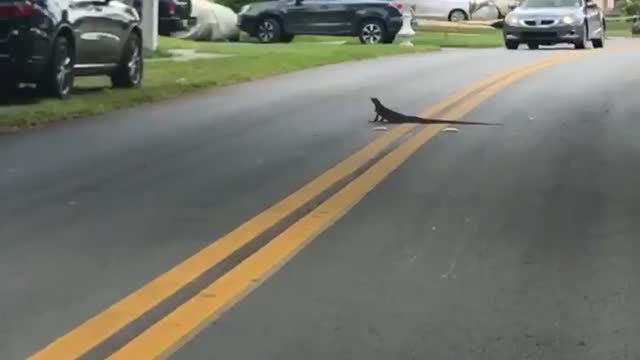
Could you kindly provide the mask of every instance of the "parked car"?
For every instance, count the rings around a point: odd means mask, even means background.
[[[541,45],[551,45],[563,43],[573,44],[576,49],[584,49],[588,41],[592,42],[594,48],[600,48],[604,46],[605,32],[605,23],[603,15],[598,5],[590,0],[526,0],[506,17],[503,32],[505,46],[509,49],[517,49],[521,43],[527,44],[530,49],[536,49]]]
[[[493,20],[502,19],[518,5],[523,0],[470,0],[470,9],[471,19],[478,20]]]
[[[12,92],[19,83],[34,83],[47,94],[62,98],[67,97],[73,88],[74,76],[97,75],[109,75],[114,87],[136,87],[140,85],[143,73],[142,34],[140,27],[140,19],[135,9],[117,0],[100,2],[88,0],[43,0],[36,3],[26,0],[0,0],[0,84],[5,92]]]
[[[291,42],[296,35],[320,35],[357,36],[363,44],[392,43],[402,26],[402,5],[394,1],[384,0],[278,0],[252,3],[244,6],[238,14],[238,27],[243,31],[265,43],[282,42]]]
[[[456,22],[470,19],[470,0],[401,0],[403,5],[408,6],[414,3],[415,7],[415,16],[424,19],[448,21]]]
[[[161,35],[168,36],[175,32],[188,30],[196,24],[196,18],[192,16],[192,0],[158,0],[158,33]],[[134,0],[134,6],[142,17],[142,0]]]

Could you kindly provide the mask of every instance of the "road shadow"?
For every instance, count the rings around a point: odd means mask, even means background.
[[[73,95],[85,95],[98,93],[103,92],[109,88],[110,87],[104,86],[92,86],[90,87],[84,87],[74,88],[73,91]]]

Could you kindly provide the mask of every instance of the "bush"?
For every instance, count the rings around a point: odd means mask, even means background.
[[[620,0],[617,5],[616,8],[617,7],[625,13],[625,15],[630,16],[640,15],[640,0]]]

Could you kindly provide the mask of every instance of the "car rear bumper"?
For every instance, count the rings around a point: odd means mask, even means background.
[[[11,78],[19,81],[28,82],[37,81],[46,68],[47,59],[45,54],[38,54],[34,52],[34,41],[28,33],[24,34],[17,31],[13,31],[6,36],[0,39],[0,78]]]
[[[258,17],[254,16],[246,15],[237,15],[237,27],[242,31],[249,34],[251,36],[255,36],[257,32],[258,22]]]
[[[388,20],[387,25],[389,33],[393,34],[397,34],[400,30],[401,29],[403,24],[403,20],[402,17],[393,17]]]
[[[184,17],[184,18],[175,16],[177,17],[163,17],[159,18],[158,26],[160,31],[164,33],[170,32],[174,32],[186,30],[196,25],[198,19],[194,17]]]
[[[549,27],[527,27],[513,26],[505,24],[503,30],[504,40],[507,41],[523,43],[535,43],[553,45],[551,44],[568,43],[573,43],[579,41],[582,36],[581,25],[564,25]]]

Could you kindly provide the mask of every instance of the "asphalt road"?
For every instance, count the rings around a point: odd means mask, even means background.
[[[640,108],[637,99],[639,50],[598,54],[545,69],[511,85],[476,108],[466,119],[505,122],[504,128],[460,128],[460,132],[438,134],[346,214],[268,280],[173,354],[171,359],[500,359],[640,359],[640,285],[639,200]],[[309,181],[385,132],[372,132],[370,95],[407,113],[417,113],[476,80],[508,68],[554,56],[566,50],[508,52],[496,49],[410,56],[331,66],[233,87],[158,105],[109,114],[100,118],[0,138],[0,359],[24,359]],[[178,304],[151,315],[149,323],[130,327],[84,358],[104,358]]]

